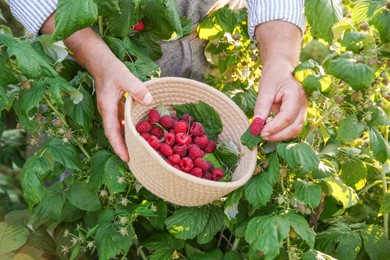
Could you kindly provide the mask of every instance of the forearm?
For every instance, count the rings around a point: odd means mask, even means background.
[[[119,61],[99,35],[90,28],[85,28],[81,30],[76,32],[66,39],[64,41],[65,46],[71,51],[71,55],[77,62],[79,64],[89,71],[95,79],[100,77],[98,76],[103,74],[103,69],[111,64],[115,64],[119,65]],[[53,33],[55,28],[55,12],[45,21],[40,31],[44,34]],[[104,65],[105,66],[96,66],[99,65]]]
[[[258,25],[255,30],[255,37],[259,44],[260,54],[264,68],[266,68],[270,65],[277,64],[292,71],[294,67],[298,66],[301,46],[301,31],[296,25],[283,21],[275,20]]]

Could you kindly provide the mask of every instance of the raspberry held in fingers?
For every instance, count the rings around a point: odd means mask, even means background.
[[[250,133],[253,135],[259,135],[263,128],[265,124],[265,122],[262,118],[258,117],[256,117],[252,122],[250,126]]]

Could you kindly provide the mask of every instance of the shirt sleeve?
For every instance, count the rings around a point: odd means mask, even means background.
[[[10,8],[11,12],[16,19],[21,22],[30,33],[37,35],[39,31],[43,24],[48,18],[56,9],[58,0],[28,0],[30,1],[22,0],[6,0]]]
[[[304,0],[247,0],[248,6],[248,32],[252,39],[254,38],[255,27],[260,24],[274,20],[280,20],[288,22],[294,24],[299,27],[302,33],[306,32],[305,31],[306,23],[304,16]]]

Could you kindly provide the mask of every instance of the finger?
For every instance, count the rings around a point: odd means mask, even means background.
[[[254,118],[259,117],[265,121],[268,117],[274,102],[275,96],[274,98],[274,93],[269,91],[270,90],[265,90],[263,91],[259,90],[259,94],[258,94],[254,110]]]
[[[107,104],[101,103],[100,108],[100,113],[102,117],[104,127],[104,131],[106,136],[114,151],[124,162],[129,162],[129,155],[121,133],[121,129],[120,122],[118,119],[118,104],[113,105],[107,101]]]
[[[131,73],[130,78],[127,74],[124,78],[121,82],[122,82],[121,87],[124,91],[128,92],[138,103],[145,105],[151,105],[153,102],[153,98],[151,94],[143,82],[142,82],[133,75]]]
[[[266,139],[268,136],[273,135],[279,132],[283,129],[294,123],[297,117],[300,112],[302,106],[305,106],[306,98],[304,97],[304,93],[302,89],[298,89],[297,91],[288,91],[284,92],[281,102],[279,113],[277,113],[272,121],[268,124],[266,124],[261,134],[262,138]]]
[[[280,131],[275,133],[275,134],[268,136],[268,141],[275,142],[283,141],[285,140],[289,140],[297,137],[300,133],[305,122],[307,110],[305,106],[302,106],[299,113],[298,114],[295,121],[291,124],[289,125],[285,128]]]

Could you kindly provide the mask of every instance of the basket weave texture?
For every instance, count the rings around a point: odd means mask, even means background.
[[[134,102],[132,98],[127,98],[125,106],[125,138],[130,157],[129,167],[140,184],[157,196],[176,205],[189,206],[198,206],[207,204],[222,197],[245,184],[253,174],[256,165],[257,149],[250,150],[240,142],[241,135],[245,132],[249,125],[247,117],[237,105],[223,93],[203,83],[189,79],[173,77],[165,77],[151,80],[145,83],[154,98],[154,106],[144,106]],[[162,104],[172,111],[171,105],[176,104],[193,103],[200,101],[204,101],[213,107],[219,114],[223,124],[223,129],[217,141],[226,140],[232,140],[238,147],[240,152],[239,163],[234,172],[230,182],[220,182],[202,179],[180,171],[169,165],[136,131],[135,125],[147,116],[149,110]]]

